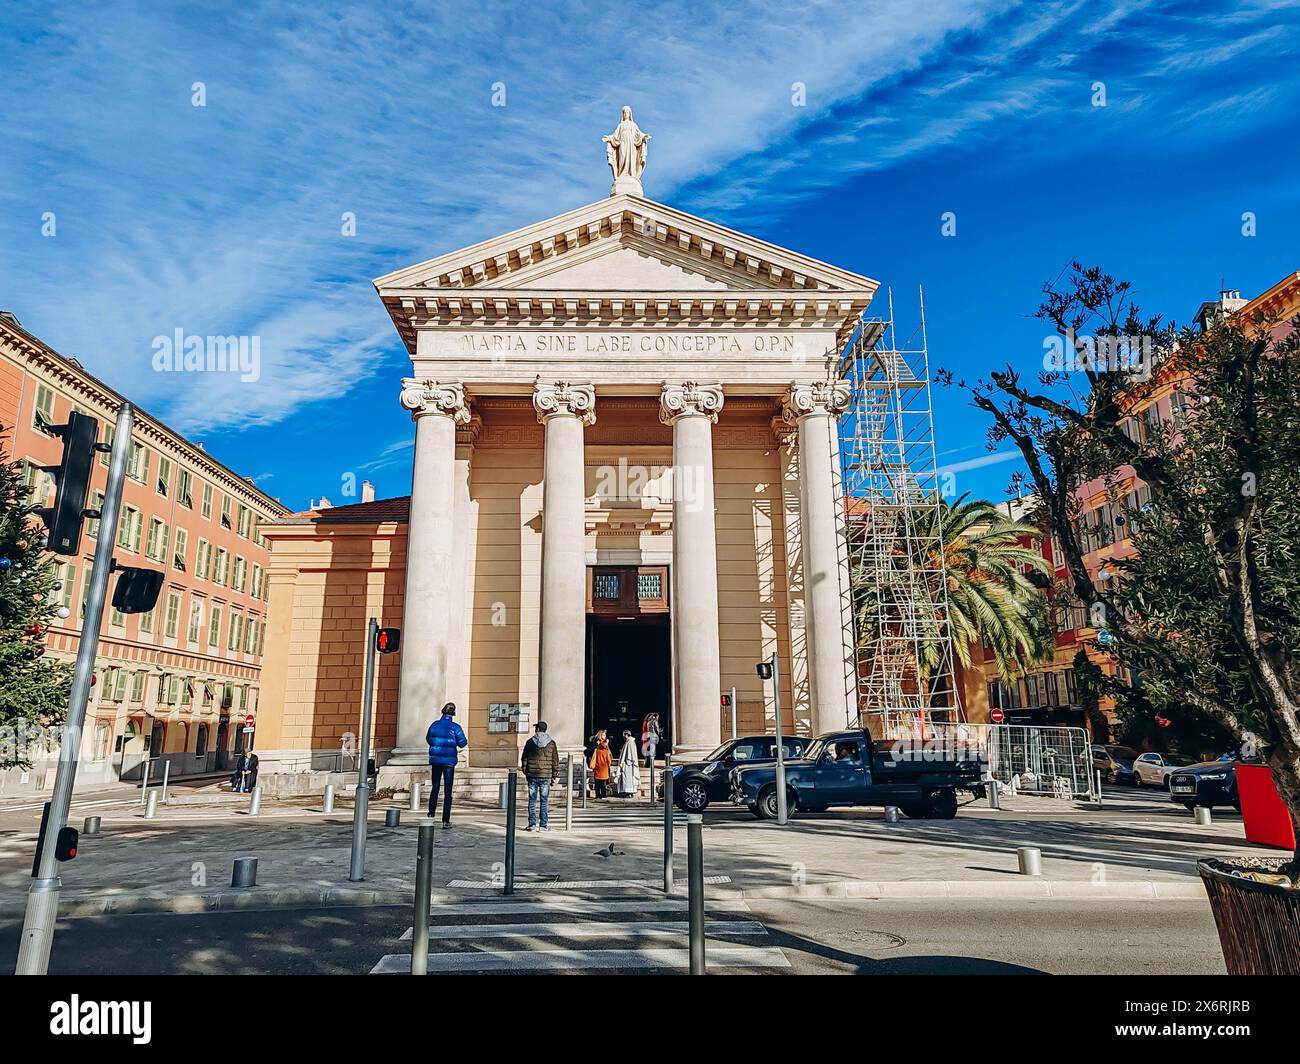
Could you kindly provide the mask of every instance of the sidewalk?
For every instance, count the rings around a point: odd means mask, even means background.
[[[1131,796],[1096,810],[1040,799],[1016,799],[999,813],[972,804],[954,820],[885,822],[880,810],[858,810],[795,818],[786,828],[730,808],[705,815],[705,869],[712,895],[755,897],[941,897],[1204,898],[1194,863],[1201,857],[1268,852],[1243,843],[1240,819],[1220,813],[1214,825],[1199,827],[1165,798]],[[317,799],[267,802],[256,819],[240,808],[173,807],[146,821],[132,805],[90,810],[103,818],[103,835],[83,838],[78,858],[60,868],[64,886],[62,915],[136,911],[188,911],[340,904],[410,904],[418,815],[405,810],[400,828],[383,828],[384,802],[372,805],[364,883],[348,883],[352,808],[342,804],[326,817]],[[574,831],[564,832],[563,802],[554,802],[549,833],[524,833],[522,806],[516,853],[516,890],[662,891],[662,814],[657,808],[611,804],[578,811]],[[504,814],[479,807],[459,809],[453,831],[437,830],[433,886],[442,894],[489,896],[500,891],[504,857]],[[0,915],[22,911],[27,887],[37,820],[28,814],[0,816]],[[228,886],[235,857],[259,858],[258,887],[234,892]],[[1036,879],[1018,875],[1015,849],[1022,844],[1041,848],[1044,875]],[[685,889],[686,830],[680,815],[674,833],[676,882]],[[598,856],[610,842],[621,856]],[[72,825],[81,827],[74,802]]]

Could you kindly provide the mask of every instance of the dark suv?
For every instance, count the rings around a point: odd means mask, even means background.
[[[674,804],[687,812],[696,813],[703,811],[712,800],[726,801],[730,798],[728,776],[732,768],[742,765],[775,761],[775,737],[770,735],[742,737],[725,742],[700,762],[673,766]],[[800,758],[811,741],[809,737],[781,736],[785,759]]]
[[[1171,800],[1191,810],[1198,806],[1212,807],[1229,805],[1240,811],[1240,798],[1236,784],[1236,755],[1227,752],[1216,760],[1179,768],[1171,772],[1168,777]]]

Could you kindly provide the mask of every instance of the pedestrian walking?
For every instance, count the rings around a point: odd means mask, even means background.
[[[639,761],[636,740],[629,728],[623,730],[624,743],[620,753],[617,787],[618,797],[633,797],[639,792],[640,776]]]
[[[655,759],[658,745],[661,739],[661,732],[658,712],[650,712],[644,719],[642,727],[642,751],[646,759],[647,768],[651,767]]]
[[[557,745],[548,733],[547,722],[539,721],[536,726],[534,735],[526,742],[522,752],[521,764],[528,786],[528,823],[525,830],[530,832],[539,828],[543,831],[548,830],[548,806],[550,789],[559,774],[559,758]],[[540,826],[539,821],[539,803],[540,807]]]
[[[454,719],[456,708],[454,702],[447,702],[442,709],[440,719],[432,723],[426,732],[426,741],[429,747],[429,762],[431,769],[431,784],[428,814],[430,819],[435,817],[440,787],[444,788],[442,824],[445,829],[450,827],[454,775],[459,749],[467,747],[467,739],[463,731]]]
[[[596,798],[602,800],[606,798],[612,765],[612,759],[605,731],[597,731],[595,747],[589,761],[595,786]]]

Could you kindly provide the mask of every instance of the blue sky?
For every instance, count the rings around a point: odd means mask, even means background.
[[[1143,303],[1183,321],[1224,283],[1250,297],[1300,266],[1300,142],[1300,11],[1295,3],[828,1],[795,4],[267,4],[215,5],[8,3],[0,58],[0,303],[32,330],[296,509],[324,493],[338,503],[346,475],[373,479],[381,496],[409,490],[411,424],[395,399],[408,359],[371,286],[371,278],[603,197],[610,183],[600,141],[626,102],[654,138],[644,182],[648,196],[892,285],[901,324],[913,323],[916,286],[924,284],[932,363],[971,376],[1008,361],[1030,369],[1041,363],[1044,328],[1030,317],[1042,285],[1075,257],[1133,280]],[[936,394],[937,446],[962,490],[1000,499],[1016,462],[984,450],[982,417],[949,392]],[[192,335],[260,335],[264,368],[259,382],[153,372],[153,340],[179,328]],[[941,236],[941,216],[956,213],[956,237]],[[1258,235],[1242,236],[1242,213],[1255,214]],[[356,236],[341,235],[343,212],[356,214]],[[792,105],[793,83],[806,84],[806,107]],[[506,107],[491,106],[495,82],[505,83]],[[192,106],[194,83],[204,83],[206,106]],[[42,235],[43,216],[53,212],[55,235]]]

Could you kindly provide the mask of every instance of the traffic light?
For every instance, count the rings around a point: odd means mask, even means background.
[[[767,680],[771,679],[773,674],[772,665],[770,661],[765,661],[756,664],[756,672],[759,678],[763,680]]]
[[[147,613],[155,607],[166,576],[162,571],[133,567],[119,567],[115,564],[114,569],[120,573],[114,591],[112,602],[113,608],[124,614]]]
[[[53,506],[36,509],[48,529],[48,548],[53,554],[70,556],[78,553],[86,499],[97,446],[98,422],[94,417],[73,411],[66,424],[49,427],[51,432],[63,439],[63,455],[59,465],[41,468],[55,477],[56,493]]]
[[[63,862],[76,858],[79,837],[78,831],[74,827],[64,826],[58,833],[55,852],[56,860]]]
[[[387,654],[396,652],[400,644],[400,629],[393,627],[376,629],[375,648],[377,652]]]

